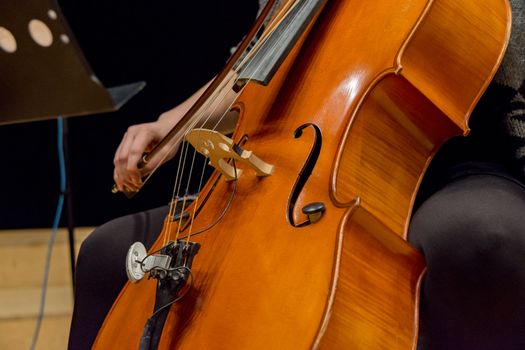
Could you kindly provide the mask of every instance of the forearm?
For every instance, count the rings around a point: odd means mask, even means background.
[[[215,97],[211,97],[208,103],[205,103],[192,119],[189,120],[188,124],[195,124],[195,127],[210,128],[224,133],[231,132],[233,128],[232,123],[227,123],[225,116],[237,94],[232,90],[220,93]],[[160,123],[173,127],[180,122],[183,117],[198,100],[202,95],[211,83],[211,80],[202,87],[187,99],[183,102],[172,109],[161,114],[158,119]]]

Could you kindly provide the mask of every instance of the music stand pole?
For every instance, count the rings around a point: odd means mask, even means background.
[[[116,111],[145,86],[145,82],[138,82],[107,88],[99,81],[86,59],[55,0],[36,0],[28,1],[0,0],[0,97],[0,125],[50,119],[63,116],[64,165],[66,174],[66,189],[64,195],[67,214],[67,220],[71,266],[74,285],[75,265],[75,245],[72,196],[69,175],[69,161],[67,121],[68,117]]]
[[[75,288],[76,257],[75,246],[74,222],[73,207],[73,202],[70,177],[70,168],[68,123],[67,119],[62,119],[63,126],[63,130],[62,130],[65,172],[66,176],[66,190],[64,194],[66,205],[66,212],[68,236],[69,250],[71,271],[72,285],[74,294]]]

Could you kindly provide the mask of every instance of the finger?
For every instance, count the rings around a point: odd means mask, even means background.
[[[173,136],[172,140],[156,152],[152,157],[148,159],[148,162],[144,168],[144,173],[149,173],[162,164],[171,159],[176,155],[182,141],[183,137],[178,135],[174,137]],[[159,135],[159,139],[162,138],[163,135]]]
[[[129,148],[129,144],[132,140],[132,136],[128,131],[124,135],[122,140],[118,147],[113,160],[115,170],[117,175],[121,182],[126,178],[125,170],[127,163],[127,154],[125,150]]]
[[[124,189],[123,184],[119,177],[118,176],[116,169],[114,168],[113,174],[113,178],[116,188],[117,186],[118,191],[123,192]]]
[[[159,166],[159,165],[164,163],[173,157],[176,153],[178,148],[179,142],[174,143],[166,145],[161,149],[152,157],[148,161],[143,170],[145,174],[149,173]]]
[[[128,181],[124,181],[119,178],[118,179],[118,174],[117,176],[115,171],[114,176],[115,184],[120,192],[137,192],[141,187],[142,186],[138,186],[132,182]]]
[[[134,140],[129,150],[128,163],[127,167],[129,171],[134,173],[140,178],[148,174],[152,170],[154,169],[155,164],[151,162],[151,158],[140,170],[137,165],[142,159],[147,149],[151,149],[158,144],[159,139],[157,138],[155,133],[150,130],[149,130],[137,135]]]
[[[126,133],[125,137],[121,143],[116,159],[116,164],[117,174],[124,184],[136,188],[141,186],[141,177],[137,165],[138,160],[137,159],[142,153],[142,149],[146,148],[143,144],[143,135],[148,132],[144,123],[143,124],[131,126]]]
[[[122,192],[132,190],[134,190],[134,185],[129,183],[129,181],[125,181],[121,179],[118,175],[118,174],[115,169],[114,171],[113,178],[116,186],[119,191]]]
[[[129,128],[128,131],[124,133],[123,137],[115,153],[114,159],[114,163],[116,167],[117,166],[121,163],[122,163],[124,158],[123,158],[126,153],[126,151],[129,147],[129,145],[131,142],[134,136],[130,133]]]

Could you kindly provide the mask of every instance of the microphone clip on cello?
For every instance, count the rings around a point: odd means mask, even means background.
[[[146,249],[142,243],[136,242],[129,248],[126,260],[126,270],[129,280],[134,283],[140,282],[147,272],[149,278],[153,278],[157,279],[157,288],[154,311],[153,315],[149,318],[144,327],[139,347],[140,350],[157,349],[170,306],[183,298],[191,286],[191,284],[181,293],[188,280],[191,275],[191,267],[195,256],[198,252],[200,247],[199,243],[192,242],[185,240],[179,240],[170,242],[159,250],[157,254],[155,253],[148,255]]]
[[[159,280],[171,280],[175,282],[174,289],[175,296],[182,288],[191,274],[191,268],[194,257],[199,252],[200,244],[184,240],[178,240],[175,242],[171,242],[159,250],[159,254],[152,254],[148,255],[145,246],[140,242],[136,242],[129,248],[126,259],[126,270],[129,280],[133,283],[137,283],[142,280],[147,273],[149,278],[154,278]]]

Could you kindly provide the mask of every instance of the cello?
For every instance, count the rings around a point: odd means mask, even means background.
[[[405,0],[352,1],[344,0],[286,0],[274,14],[271,1],[238,50],[221,73],[167,138],[181,134],[218,169],[191,203],[182,197],[182,213],[170,210],[159,238],[147,254],[137,246],[129,250],[128,273],[132,282],[126,284],[106,318],[95,341],[94,349],[267,349],[416,349],[418,297],[425,266],[422,256],[406,243],[406,234],[417,189],[429,163],[440,146],[450,137],[468,134],[468,117],[501,63],[510,31],[510,9],[506,0]],[[208,116],[216,100],[232,91],[238,96],[229,109],[240,116],[231,139],[204,127],[198,121]]]

